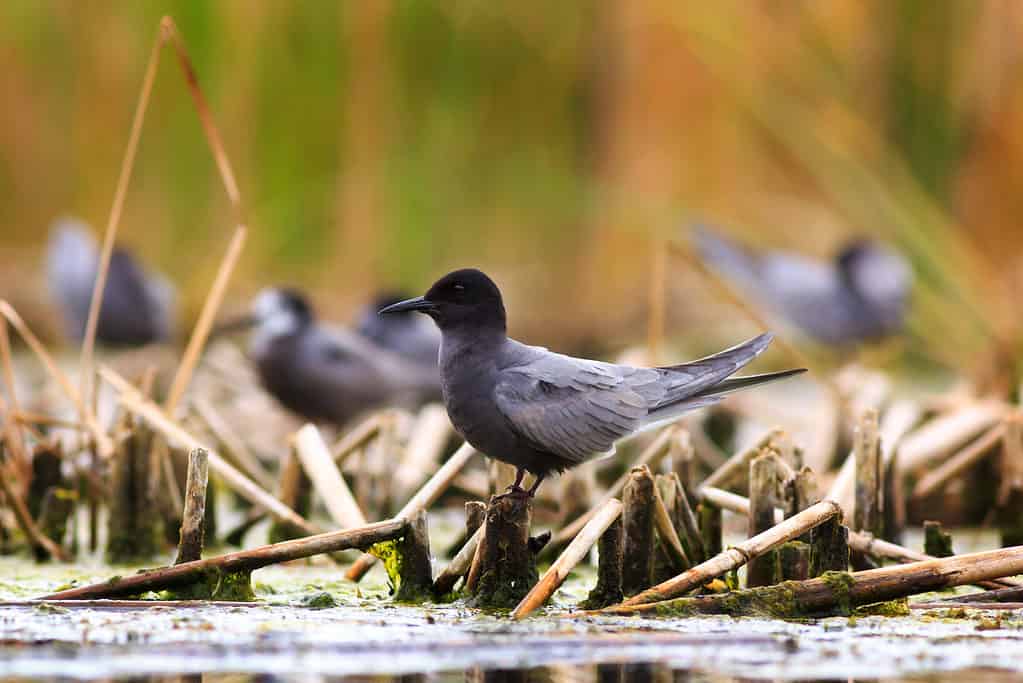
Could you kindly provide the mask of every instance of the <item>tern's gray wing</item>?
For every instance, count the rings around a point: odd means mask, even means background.
[[[540,451],[553,453],[571,462],[581,462],[595,455],[613,451],[615,442],[654,423],[672,419],[687,410],[718,400],[710,389],[759,354],[770,343],[770,335],[763,335],[741,345],[706,358],[681,365],[663,368],[637,368],[575,358],[513,343],[506,354],[513,363],[500,370],[501,377],[495,391],[497,406],[513,430]]]

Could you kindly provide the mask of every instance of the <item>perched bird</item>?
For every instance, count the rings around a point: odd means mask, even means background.
[[[378,346],[418,362],[436,366],[438,362],[440,335],[438,329],[425,318],[410,316],[378,316],[378,310],[407,298],[395,293],[382,293],[360,311],[355,322],[355,331]]]
[[[847,244],[830,263],[810,259],[796,254],[779,251],[768,251],[757,254],[704,228],[695,230],[695,244],[703,260],[740,288],[743,293],[769,312],[785,319],[811,338],[829,345],[843,347],[884,338],[898,333],[904,328],[913,273],[904,259],[893,251],[873,241],[859,240]]]
[[[510,494],[532,496],[548,473],[565,471],[594,457],[614,452],[616,442],[645,429],[672,421],[684,412],[719,401],[725,394],[802,372],[797,370],[728,379],[767,347],[772,337],[768,333],[702,360],[669,367],[639,368],[571,357],[514,341],[506,335],[506,316],[500,291],[490,278],[476,269],[455,270],[437,281],[424,296],[400,302],[383,309],[382,314],[417,310],[430,316],[441,330],[440,374],[445,406],[454,427],[469,443],[489,456],[515,466],[518,472]],[[529,492],[520,488],[527,470],[537,478]]]
[[[173,332],[173,287],[159,274],[147,274],[126,250],[116,246],[112,252],[97,323],[96,341],[111,346],[137,346],[169,340]],[[72,218],[62,218],[52,224],[47,253],[47,276],[51,293],[62,314],[66,334],[76,342],[83,339],[100,258],[98,247],[86,224]]]
[[[262,384],[285,408],[307,419],[343,426],[362,413],[389,406],[412,408],[440,399],[441,389],[436,360],[432,366],[415,362],[378,346],[354,332],[327,326],[317,321],[307,299],[296,290],[275,288],[263,290],[256,298],[249,315],[217,327],[217,333],[254,327],[249,344],[249,354],[255,364]]]

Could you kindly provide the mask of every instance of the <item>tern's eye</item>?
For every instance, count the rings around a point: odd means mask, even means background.
[[[463,284],[457,283],[453,285],[454,290],[457,291],[461,292],[465,290],[465,286]]]

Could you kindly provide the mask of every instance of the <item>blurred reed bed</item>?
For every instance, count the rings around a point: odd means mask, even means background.
[[[145,2],[96,8],[73,3],[9,3],[0,9],[0,66],[6,74],[0,118],[0,192],[5,208],[0,262],[16,265],[41,246],[50,219],[75,211],[99,226],[107,212],[131,110],[159,14],[173,13],[187,38],[249,203],[252,233],[232,291],[239,301],[270,280],[308,286],[327,316],[346,316],[378,285],[402,285],[416,291],[451,265],[479,264],[499,276],[516,311],[515,333],[560,346],[608,351],[644,339],[650,273],[664,271],[669,285],[663,329],[667,338],[710,344],[711,333],[732,337],[739,317],[681,261],[657,262],[658,244],[684,238],[684,220],[717,221],[748,241],[827,254],[849,235],[868,233],[893,241],[910,255],[919,276],[910,353],[956,367],[995,347],[1019,348],[1012,307],[1023,236],[1014,227],[1023,144],[1018,125],[1023,92],[1016,76],[1023,12],[1014,2],[835,1],[826,3],[725,2],[709,5],[651,2],[571,2],[543,11],[462,1],[283,5],[268,3]],[[164,73],[156,90],[122,224],[121,239],[182,286],[185,319],[197,316],[221,246],[230,213],[179,80]],[[25,281],[4,277],[5,292]]]

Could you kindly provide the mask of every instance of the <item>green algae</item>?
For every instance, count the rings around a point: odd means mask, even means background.
[[[160,592],[161,598],[167,600],[202,600],[250,602],[255,600],[255,594],[252,588],[251,579],[251,572],[226,572],[213,566],[203,571],[201,577],[195,581],[184,586],[165,590]]]
[[[327,609],[340,606],[332,594],[326,591],[320,591],[302,597],[299,601],[300,606],[312,609]]]
[[[835,599],[835,602],[838,613],[846,615],[851,614],[851,589],[855,581],[848,572],[832,571],[824,572],[820,577],[830,589]]]
[[[906,598],[903,598],[894,600],[866,605],[855,608],[853,614],[856,616],[869,616],[902,617],[909,616],[911,612]]]
[[[370,547],[367,552],[381,560],[388,578],[389,591],[396,602],[416,604],[431,601],[434,597],[429,590],[404,579],[406,568],[404,555],[402,551],[400,538],[377,543]]]

